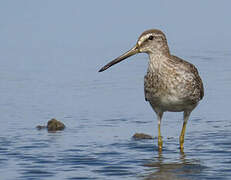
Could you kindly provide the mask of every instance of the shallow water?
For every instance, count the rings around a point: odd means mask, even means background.
[[[4,180],[21,179],[110,179],[175,179],[179,180],[202,179],[230,179],[231,161],[231,126],[229,101],[230,97],[230,89],[231,53],[222,51],[194,51],[177,48],[173,51],[179,56],[189,60],[197,66],[205,85],[205,98],[193,112],[187,126],[184,152],[180,152],[178,140],[182,124],[182,113],[165,113],[163,118],[162,131],[164,145],[162,154],[157,151],[157,139],[151,140],[132,140],[132,135],[137,132],[141,132],[157,136],[157,121],[154,113],[148,103],[144,102],[143,87],[143,77],[146,71],[147,61],[147,55],[135,56],[103,73],[96,72],[100,67],[117,55],[118,51],[111,52],[108,47],[108,52],[103,53],[104,49],[93,49],[95,60],[90,62],[91,54],[78,57],[78,61],[72,57],[64,61],[60,58],[55,58],[51,56],[46,58],[38,56],[33,60],[22,57],[17,61],[1,61],[0,71],[1,81],[0,94],[1,98],[0,105],[1,122],[0,131],[0,173]],[[38,131],[35,127],[39,124],[45,124],[50,118],[56,118],[65,123],[67,127],[63,132],[49,133],[45,130]],[[61,51],[56,51],[57,57],[62,55]]]

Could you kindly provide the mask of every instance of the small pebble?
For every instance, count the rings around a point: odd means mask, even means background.
[[[53,118],[54,119],[49,120],[47,124],[47,127],[48,131],[53,131],[62,130],[66,127],[65,126],[62,122],[57,120]]]
[[[46,129],[50,132],[54,132],[57,131],[62,130],[66,127],[65,126],[62,122],[57,120],[53,118],[54,119],[52,119],[47,122],[47,126],[43,125],[39,125],[35,127],[39,130]]]
[[[142,133],[135,133],[133,136],[134,139],[152,139],[154,138],[150,135]]]
[[[39,125],[35,127],[38,129],[39,130],[47,128],[46,126]]]

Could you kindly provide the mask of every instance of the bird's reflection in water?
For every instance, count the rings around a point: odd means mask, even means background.
[[[154,159],[153,162],[148,163],[143,166],[150,167],[149,171],[151,171],[151,173],[149,172],[147,176],[143,179],[146,180],[190,180],[194,177],[201,173],[203,167],[200,163],[199,160],[191,160],[187,159],[185,153],[181,151],[178,159],[173,160],[163,156],[165,155],[161,151]],[[167,157],[169,155],[167,154],[166,154]]]

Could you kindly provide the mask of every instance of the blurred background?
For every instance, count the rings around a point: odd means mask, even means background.
[[[1,40],[5,43],[1,43],[1,48],[4,52],[9,54],[9,48],[16,50],[22,53],[27,49],[27,51],[40,53],[46,47],[50,50],[75,48],[75,50],[82,49],[89,50],[95,47],[102,48],[127,45],[128,46],[135,42],[137,36],[147,29],[156,28],[163,30],[167,35],[171,48],[176,44],[181,47],[193,48],[195,49],[206,48],[209,50],[228,49],[231,38],[229,34],[231,28],[229,19],[230,15],[229,8],[231,2],[223,0],[221,1],[209,0],[201,1],[197,0],[188,2],[180,0],[172,1],[167,0],[157,1],[148,1],[144,2],[138,1],[130,2],[118,1],[114,2],[101,0],[97,2],[91,1],[77,1],[73,0],[65,1],[34,1],[23,0],[19,1],[1,1]]]

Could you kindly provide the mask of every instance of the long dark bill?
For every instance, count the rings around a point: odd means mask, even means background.
[[[135,54],[139,53],[139,49],[138,49],[137,45],[135,46],[131,49],[122,55],[118,57],[112,61],[107,64],[98,71],[101,72],[118,63]]]

